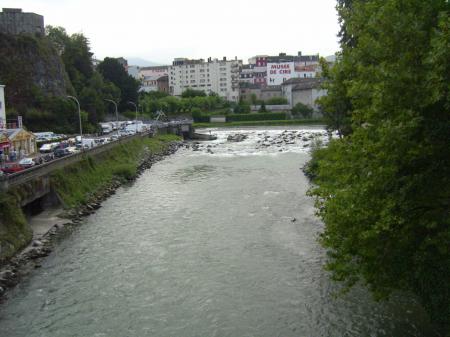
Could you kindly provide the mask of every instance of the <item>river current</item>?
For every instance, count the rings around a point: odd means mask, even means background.
[[[121,188],[94,214],[84,219],[81,225],[67,231],[48,258],[9,294],[9,298],[0,308],[0,337],[31,336],[338,336],[430,336],[430,331],[425,316],[419,305],[408,296],[396,295],[387,303],[375,303],[364,286],[356,287],[344,296],[335,296],[339,288],[322,268],[327,255],[316,241],[323,225],[314,214],[313,201],[304,194],[310,186],[300,168],[308,160],[310,145],[317,139],[327,142],[327,134],[319,128],[271,128],[211,130],[219,139],[180,150],[143,173],[136,182]],[[241,142],[227,142],[227,135],[243,133],[249,137]]]

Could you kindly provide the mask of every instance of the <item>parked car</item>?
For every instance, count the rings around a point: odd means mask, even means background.
[[[45,161],[43,162],[47,162],[50,161],[54,159],[54,154],[52,153],[48,153],[40,157]]]
[[[71,154],[69,150],[66,148],[58,148],[54,151],[54,155],[56,158],[60,158]]]
[[[52,152],[52,144],[48,143],[46,144],[44,144],[40,147],[39,152],[42,153],[47,153]]]
[[[55,142],[51,143],[44,144],[40,147],[39,152],[42,153],[49,153],[54,151],[60,144],[61,143]]]
[[[17,164],[13,163],[14,164],[7,164],[1,169],[4,173],[9,174],[15,173],[24,170],[24,168]]]
[[[71,154],[78,153],[79,151],[75,146],[71,146],[65,149]]]
[[[25,168],[29,168],[35,165],[35,163],[32,158],[22,158],[18,163],[21,167]]]

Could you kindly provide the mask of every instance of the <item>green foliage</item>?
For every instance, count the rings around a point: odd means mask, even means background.
[[[259,111],[260,113],[264,113],[267,112],[266,106],[264,101],[263,101],[260,106]]]
[[[11,257],[14,253],[28,244],[32,237],[32,232],[25,218],[14,191],[3,194],[0,194],[0,263],[5,260]]]
[[[252,121],[240,121],[236,122],[216,123],[202,122],[198,123],[196,122],[193,126],[197,128],[216,127],[223,127],[246,126],[272,126],[303,125],[322,125],[324,120],[318,119],[301,119],[299,120],[291,119],[289,120],[274,120]]]
[[[285,97],[271,97],[267,102],[268,105],[284,105],[289,103]]]
[[[154,100],[155,100],[169,96],[169,94],[165,92],[161,91],[152,91],[148,92],[143,92],[140,94],[140,98],[142,99],[147,98]]]
[[[113,171],[113,175],[118,177],[129,181],[134,179],[135,178],[137,174],[137,170],[135,165],[129,163],[125,163],[116,166]]]
[[[249,104],[246,102],[241,100],[234,108],[234,110],[233,110],[235,114],[247,114],[251,112],[251,108]]]
[[[103,188],[114,179],[124,179],[129,180],[136,176],[136,169],[143,155],[148,152],[156,154],[161,152],[167,147],[169,142],[179,140],[179,137],[172,135],[163,135],[153,138],[139,138],[125,144],[120,144],[100,156],[92,157],[87,156],[81,161],[52,173],[51,180],[52,186],[64,202],[66,207],[73,207],[78,205],[87,201],[90,195]]]
[[[189,88],[182,92],[182,98],[188,98],[201,97],[205,97],[206,95],[206,93],[202,90],[197,90]]]
[[[292,114],[295,115],[299,115],[303,117],[304,118],[311,118],[313,114],[314,110],[311,107],[300,102],[299,101],[292,109]]]
[[[410,291],[418,297],[432,319],[444,334],[450,334],[450,186],[450,104],[449,96],[450,69],[450,46],[448,2],[441,0],[424,1],[414,0],[369,0],[365,1],[340,1],[338,5],[341,24],[341,52],[335,67],[331,70],[325,69],[327,96],[320,102],[332,129],[338,130],[344,138],[332,141],[326,149],[317,150],[313,156],[315,162],[311,169],[317,185],[310,192],[317,197],[317,209],[326,226],[321,238],[322,244],[330,250],[327,266],[334,278],[349,287],[359,281],[364,282],[377,298],[385,298],[394,290]]]
[[[352,103],[348,94],[349,80],[353,75],[352,65],[347,62],[342,62],[342,54],[337,54],[337,62],[333,68],[329,69],[328,65],[322,57],[320,61],[322,68],[322,75],[325,80],[322,85],[322,89],[327,90],[327,95],[320,97],[317,101],[321,108],[328,130],[332,131],[336,130],[340,137],[350,134],[352,130],[351,125],[351,117]]]
[[[200,109],[195,107],[195,108],[192,109],[192,117],[194,121],[195,122],[199,123],[200,122],[209,122],[210,118],[208,115],[204,115],[202,114]]]
[[[67,90],[73,90],[65,73],[59,56],[57,52],[50,41],[46,39],[29,35],[22,35],[14,36],[0,33],[0,82],[5,85],[5,95],[7,107],[12,108],[25,117],[27,108],[34,107],[42,99],[65,94]]]
[[[223,99],[216,95],[204,96],[194,96],[188,95],[189,97],[182,98],[171,96],[155,94],[142,94],[140,100],[140,105],[145,113],[152,114],[160,110],[164,112],[168,115],[173,115],[183,113],[192,113],[194,109],[198,109],[202,112],[210,112],[216,109],[223,107],[224,103]]]
[[[78,131],[78,121],[77,110],[71,102],[66,101],[66,94],[77,96],[81,106],[88,114],[84,127],[86,131],[95,130],[97,123],[103,119],[106,106],[102,98],[120,99],[120,90],[112,83],[104,80],[102,76],[93,69],[92,58],[88,39],[81,34],[68,35],[64,28],[46,26],[46,36],[40,37],[28,35],[20,35],[16,36],[0,34],[0,83],[6,84],[7,118],[12,118],[22,114],[24,123],[31,131],[50,131],[70,133]]]
[[[285,120],[286,118],[286,114],[284,113],[261,113],[255,114],[257,113],[253,114],[231,114],[227,116],[227,122],[240,121],[257,121],[276,120]]]
[[[126,110],[129,101],[138,102],[138,92],[140,85],[140,83],[127,73],[123,66],[114,58],[106,57],[103,61],[98,64],[97,68],[99,72],[105,80],[109,81],[119,88],[121,93],[121,99],[119,103],[119,110]]]

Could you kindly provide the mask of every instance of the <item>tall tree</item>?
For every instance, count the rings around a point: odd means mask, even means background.
[[[101,62],[99,64],[97,68],[100,73],[102,74],[105,79],[111,82],[120,89],[121,93],[120,109],[124,110],[129,108],[128,101],[131,101],[137,103],[138,99],[139,82],[129,75],[121,64],[116,59],[107,57]]]
[[[352,132],[342,139],[331,142],[329,147],[316,153],[316,187],[310,192],[317,197],[318,211],[326,226],[321,241],[329,250],[330,259],[327,266],[334,278],[350,286],[359,281],[366,283],[377,298],[385,298],[395,289],[410,291],[418,296],[431,318],[446,334],[450,334],[450,101],[449,93],[450,71],[449,3],[444,0],[357,0],[351,1],[339,1],[338,9],[341,20],[341,53],[338,58],[336,69],[330,72],[328,87],[330,96],[323,107],[349,116]]]

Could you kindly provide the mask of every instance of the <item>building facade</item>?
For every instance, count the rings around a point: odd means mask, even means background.
[[[204,59],[192,60],[185,58],[178,58],[173,61],[173,65],[169,69],[169,93],[175,96],[180,96],[187,88],[204,91],[206,94],[215,93],[227,100],[237,102],[239,99],[239,69],[242,64],[242,60],[227,60],[225,56],[222,60],[214,59],[209,58],[206,62]]]
[[[22,9],[14,8],[3,8],[2,12],[0,12],[0,32],[6,34],[14,35],[23,34],[36,34],[43,35],[45,34],[44,23],[44,16],[33,13],[28,13],[22,12]]]
[[[269,86],[278,86],[292,78],[314,78],[320,73],[319,60],[319,55],[304,55],[300,52],[296,55],[286,55],[285,53],[281,53],[277,56],[260,55],[252,57],[248,60],[249,64],[242,67],[242,71],[240,77],[240,82],[249,82],[253,78],[253,84],[259,85],[262,88]]]
[[[141,86],[140,91],[148,92],[155,91],[169,92],[168,83],[168,78],[169,66],[153,66],[151,67],[140,67],[139,69],[138,78],[141,82]]]
[[[142,85],[140,89],[140,91],[147,92],[158,91],[162,92],[169,93],[169,86],[168,75],[155,75],[151,76],[145,76],[141,81]]]
[[[318,98],[323,96],[327,94],[326,90],[321,89],[322,79],[318,78],[292,78],[281,85],[282,96],[286,98],[290,107],[294,107],[297,103],[301,103],[305,105],[309,106],[315,110],[313,111],[319,111],[319,107],[316,101]]]
[[[151,66],[147,67],[140,67],[139,70],[139,76],[142,80],[145,77],[153,76],[158,77],[164,76],[168,76],[169,72],[169,66]]]

